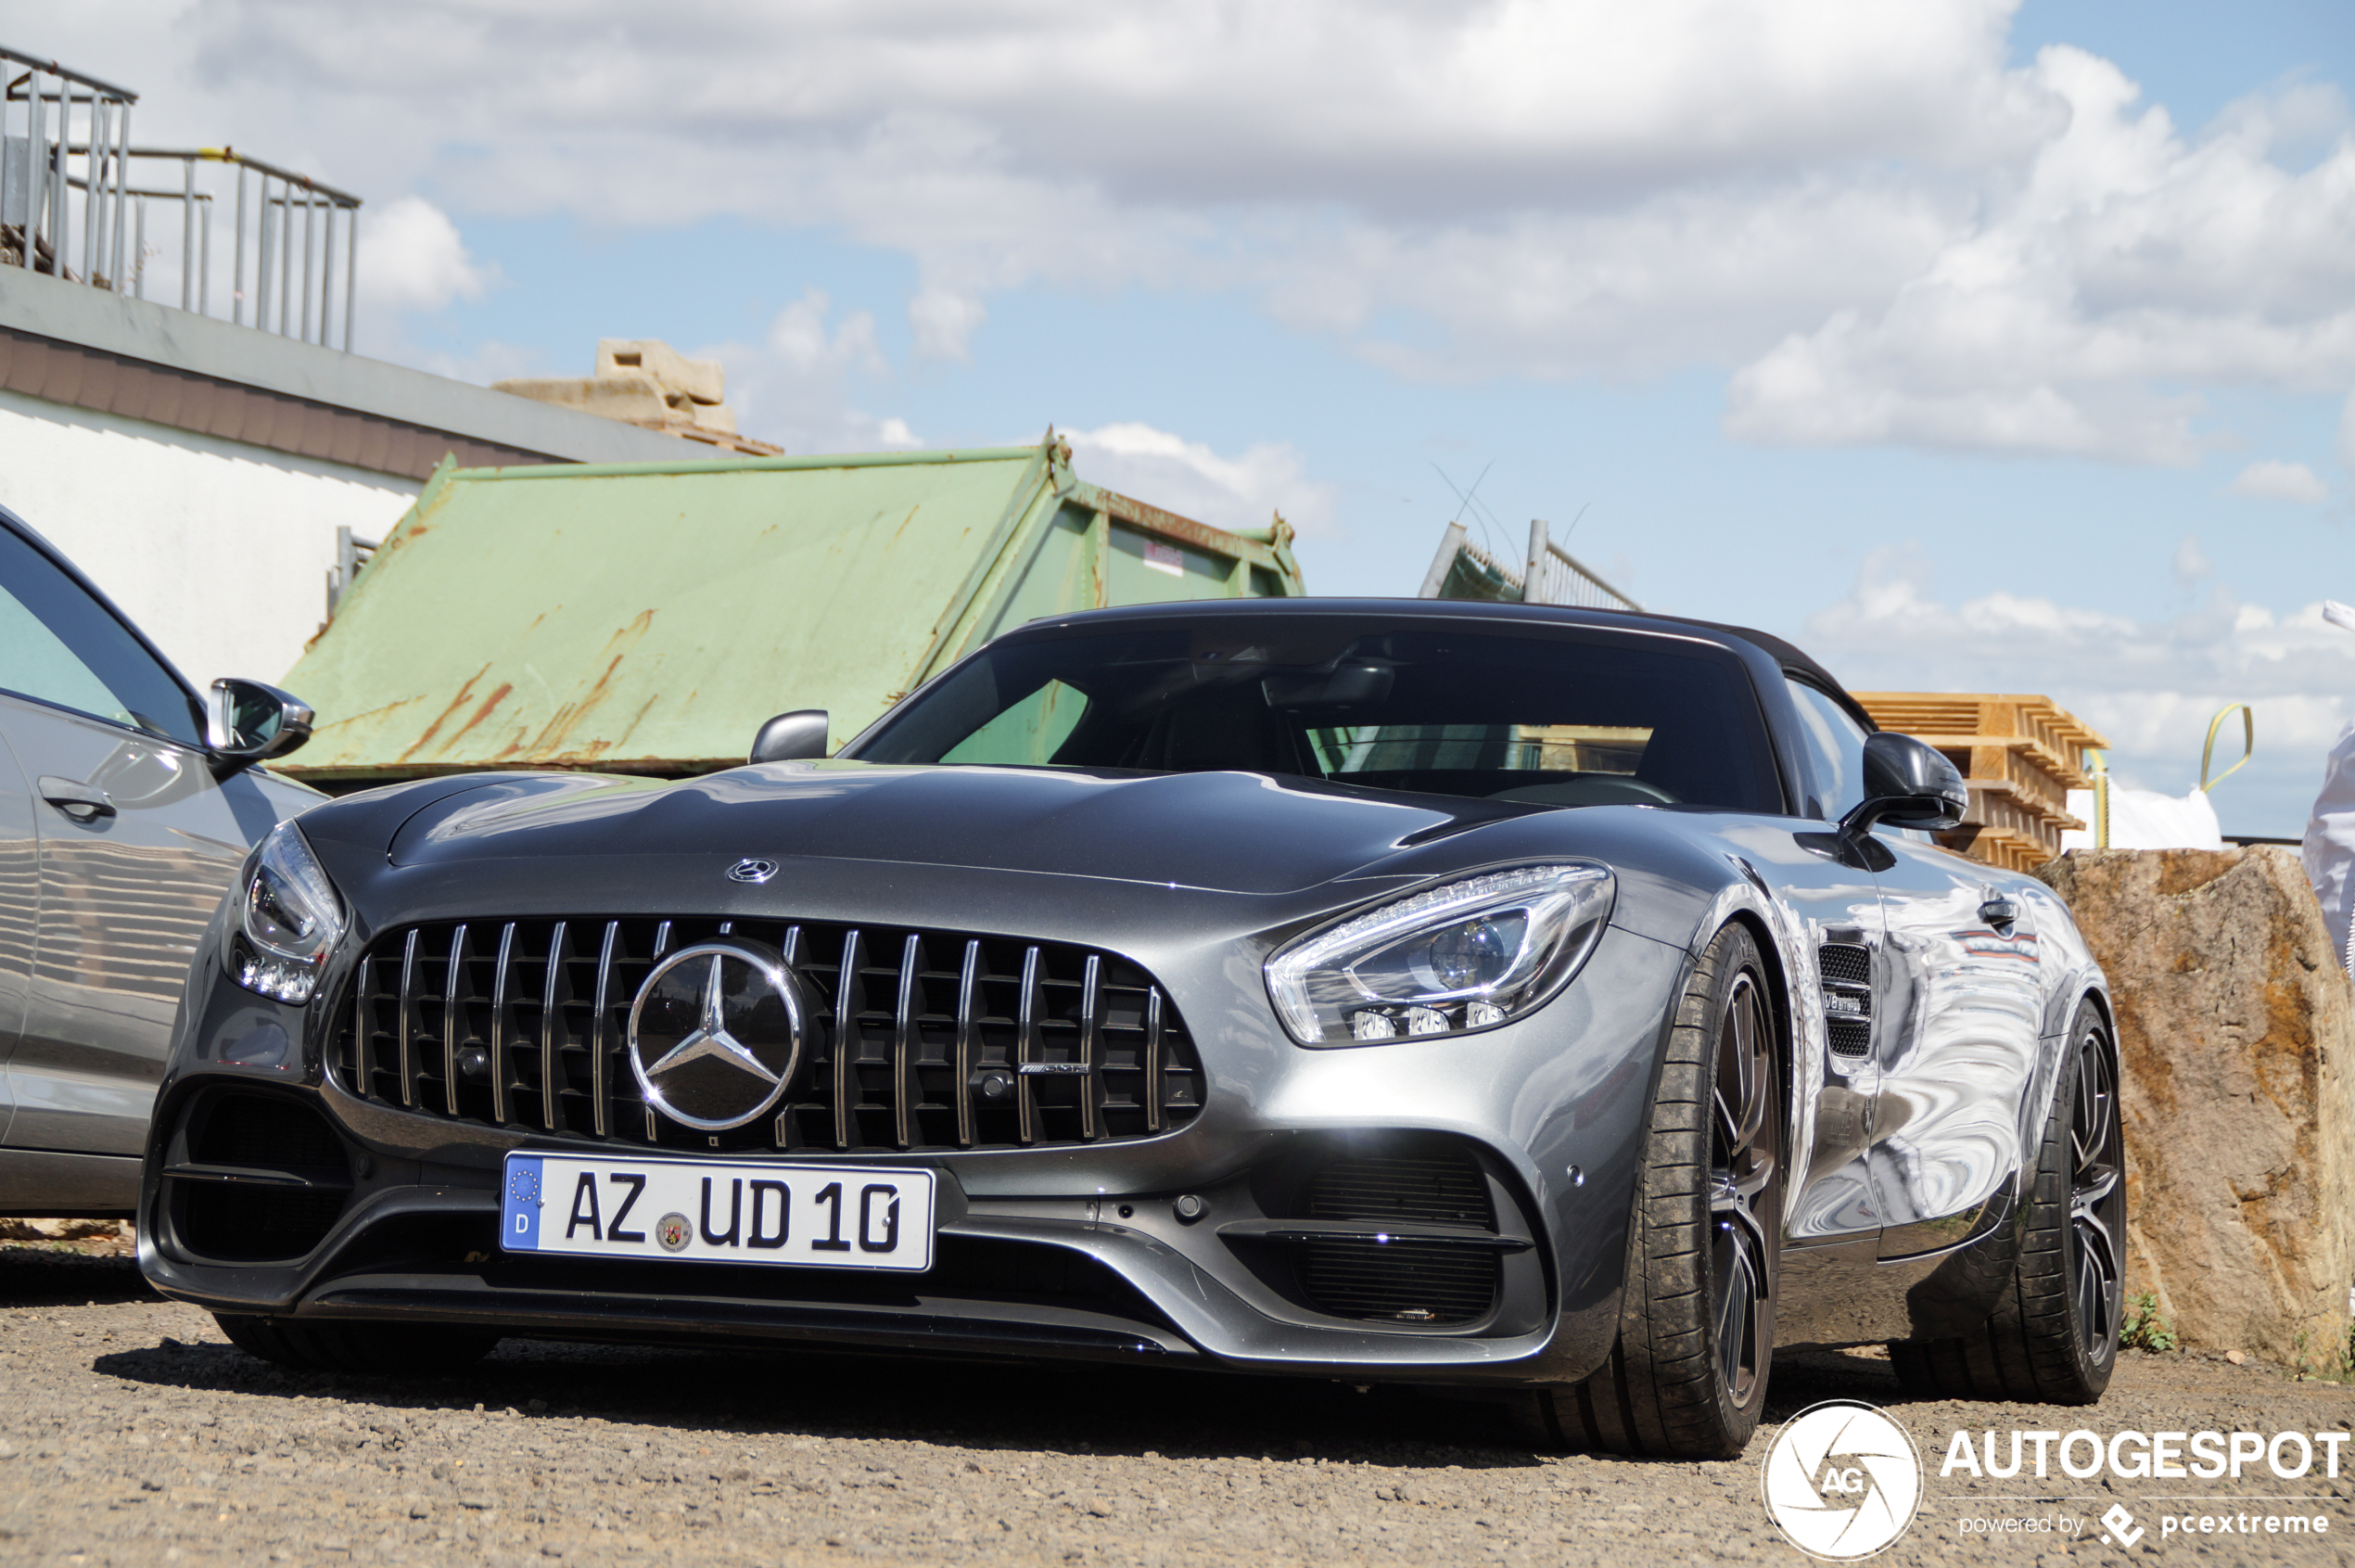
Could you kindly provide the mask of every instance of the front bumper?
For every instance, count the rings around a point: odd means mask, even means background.
[[[927,1274],[565,1257],[499,1251],[501,1162],[509,1151],[617,1154],[614,1143],[438,1116],[356,1097],[325,1070],[319,1020],[238,990],[200,957],[173,1068],[159,1099],[142,1195],[141,1266],[159,1291],[215,1311],[292,1318],[466,1322],[533,1338],[662,1343],[801,1343],[982,1355],[1137,1358],[1357,1380],[1516,1383],[1583,1377],[1608,1356],[1617,1329],[1635,1165],[1667,1014],[1687,956],[1664,943],[1612,929],[1572,989],[1528,1019],[1472,1041],[1396,1042],[1367,1050],[1300,1051],[1235,1001],[1223,966],[1164,975],[1195,1028],[1210,1092],[1200,1115],[1179,1131],[1127,1141],[982,1152],[860,1153],[854,1164],[923,1166],[939,1173],[938,1257]],[[1348,1316],[1303,1282],[1305,1191],[1337,1163],[1430,1158],[1467,1163],[1488,1193],[1494,1287],[1487,1310],[1442,1323]],[[202,1145],[223,1103],[260,1101],[310,1120],[315,1134],[252,1137],[242,1166]],[[276,1229],[238,1216],[309,1217]],[[801,1154],[777,1160],[821,1166],[841,1156]]]

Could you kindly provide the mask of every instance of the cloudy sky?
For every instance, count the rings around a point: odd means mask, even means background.
[[[2259,761],[2214,796],[2228,832],[2296,835],[2330,741],[2355,713],[2355,636],[2320,620],[2325,596],[2355,601],[2355,10],[2339,0],[412,0],[397,7],[339,0],[0,0],[0,37],[140,91],[137,140],[234,145],[366,196],[362,348],[467,378],[588,372],[598,336],[656,337],[726,362],[744,429],[800,452],[1030,440],[1050,424],[1073,434],[1084,475],[1220,524],[1292,518],[1315,592],[1411,593],[1451,516],[1516,554],[1534,516],[1648,606],[1756,625],[1801,640],[1852,686],[2046,692],[2109,734],[2127,781],[2180,794],[2195,784],[2207,719],[2228,701],[2257,704]]]

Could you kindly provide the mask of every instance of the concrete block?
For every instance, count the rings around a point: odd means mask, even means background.
[[[663,419],[672,412],[665,388],[651,376],[633,375],[594,377],[523,378],[494,381],[492,389],[612,419],[634,421]]]
[[[697,403],[716,405],[724,402],[724,369],[718,361],[686,359],[661,340],[600,339],[594,375],[600,378],[651,376],[668,390],[681,393]]]

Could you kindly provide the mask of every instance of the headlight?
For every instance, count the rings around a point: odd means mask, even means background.
[[[1570,981],[1593,947],[1612,907],[1616,882],[1608,868],[1590,862],[1562,862],[1484,873],[1432,888],[1300,937],[1275,954],[1265,966],[1270,994],[1290,1034],[1304,1045],[1369,1043],[1415,1037],[1459,1034],[1501,1025],[1541,1005]]]
[[[250,863],[238,898],[238,924],[228,953],[231,974],[243,987],[277,1001],[301,1006],[311,999],[325,959],[345,930],[346,917],[341,899],[299,831],[291,822],[282,822],[266,836]]]

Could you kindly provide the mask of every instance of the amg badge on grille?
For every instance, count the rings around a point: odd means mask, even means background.
[[[712,1132],[744,1125],[768,1111],[783,1097],[799,1062],[809,1025],[799,982],[780,955],[749,943],[716,942],[687,947],[658,963],[636,996],[629,1019],[628,1052],[631,1069],[648,1103],[677,1122]]]

